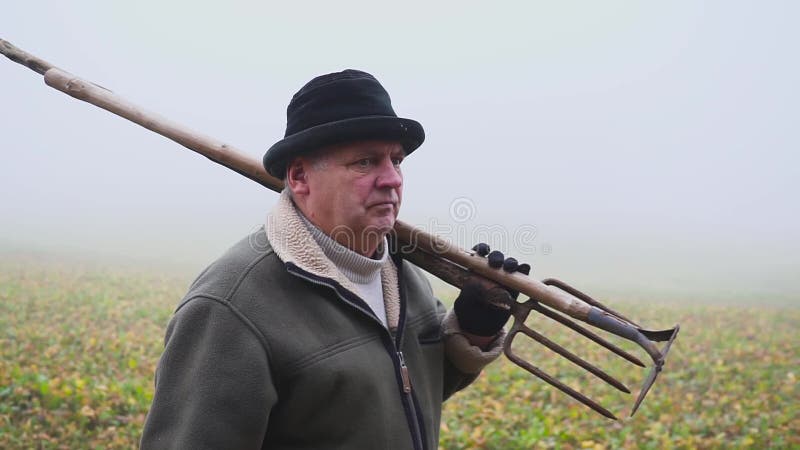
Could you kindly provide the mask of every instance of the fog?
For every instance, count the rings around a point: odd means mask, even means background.
[[[605,296],[623,295],[637,299],[797,301],[800,260],[800,170],[798,28],[795,23],[800,9],[795,2],[521,2],[517,3],[331,2],[324,4],[245,2],[15,2],[0,15],[0,38],[158,113],[235,146],[257,158],[284,134],[286,105],[294,92],[313,76],[353,67],[371,72],[388,88],[397,114],[421,121],[428,136],[423,146],[404,162],[404,202],[400,218],[469,247],[480,239],[533,264],[535,277],[558,277]],[[2,58],[0,72],[0,252],[80,255],[197,271],[262,222],[277,195],[145,129],[45,86],[40,75]]]

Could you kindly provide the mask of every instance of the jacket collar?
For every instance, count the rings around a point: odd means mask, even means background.
[[[337,267],[325,254],[308,229],[300,213],[289,196],[288,189],[284,189],[275,207],[268,213],[265,225],[267,238],[276,254],[285,265],[292,264],[304,271],[318,277],[326,279],[341,286],[354,296],[360,298],[358,291],[355,286]],[[399,321],[400,299],[398,280],[398,271],[392,258],[386,258],[381,268],[381,278],[387,323],[390,329],[396,329]]]

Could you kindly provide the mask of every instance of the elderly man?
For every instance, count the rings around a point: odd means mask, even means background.
[[[263,227],[238,243],[200,275],[178,307],[166,333],[165,348],[156,373],[156,391],[142,437],[142,448],[317,449],[434,449],[437,445],[442,401],[474,379],[483,366],[499,355],[509,311],[484,301],[487,290],[476,285],[462,291],[452,312],[446,314],[420,270],[400,258],[390,235],[402,201],[402,161],[423,143],[425,133],[418,122],[396,117],[386,92],[375,78],[364,72],[348,70],[314,78],[293,97],[288,107],[286,136],[267,151],[263,162],[269,173],[284,178],[286,187]]]

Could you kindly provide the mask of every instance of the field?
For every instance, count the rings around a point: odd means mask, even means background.
[[[707,306],[687,304],[644,305],[616,300],[612,305],[644,323],[667,327],[679,322],[683,329],[668,358],[667,366],[639,412],[631,419],[615,422],[604,419],[504,359],[488,368],[473,386],[450,399],[445,406],[440,443],[442,448],[522,449],[527,448],[800,448],[800,348],[797,344],[800,313],[797,301],[783,306]],[[164,329],[173,307],[190,281],[187,277],[158,275],[156,270],[4,258],[0,263],[0,449],[33,448],[135,448],[152,394],[153,371],[162,347]],[[541,347],[520,341],[514,348],[545,369],[585,392],[622,417],[626,417],[635,397],[615,393],[611,387],[587,377]],[[624,363],[542,318],[529,323],[550,337],[618,375],[635,393],[647,372]]]

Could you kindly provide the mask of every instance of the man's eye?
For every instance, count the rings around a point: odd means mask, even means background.
[[[356,161],[356,166],[360,168],[369,168],[371,165],[371,160],[367,158],[366,158]]]
[[[400,166],[403,161],[403,158],[393,158],[392,161],[394,166]]]

